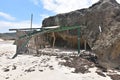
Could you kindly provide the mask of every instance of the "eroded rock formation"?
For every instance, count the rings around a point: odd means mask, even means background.
[[[80,41],[82,42],[80,43],[84,43],[84,40],[86,40],[92,50],[93,51],[97,54],[99,61],[100,64],[107,68],[112,67],[116,68],[120,67],[120,5],[114,0],[100,0],[100,1],[95,4],[94,4],[90,7],[86,9],[84,9],[73,11],[69,13],[61,14],[44,19],[43,22],[42,26],[52,26],[56,25],[65,26],[70,26],[83,25],[87,27],[81,27],[81,39],[84,39]],[[57,38],[56,42],[59,41],[59,43],[63,43],[63,41],[65,42],[67,46],[71,45],[73,47],[77,46],[77,31],[75,30],[71,30],[69,31],[59,32],[55,33],[55,34]]]

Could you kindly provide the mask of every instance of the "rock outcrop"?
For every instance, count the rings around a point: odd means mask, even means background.
[[[81,27],[81,44],[83,44],[86,39],[87,43],[92,50],[94,52],[97,54],[99,62],[102,66],[109,68],[110,67],[119,68],[120,66],[120,5],[114,0],[100,0],[100,1],[88,8],[79,10],[73,11],[69,13],[62,14],[58,14],[58,15],[47,18],[44,20],[42,26],[46,27],[47,26],[52,26],[56,25],[65,26],[70,26],[83,25],[87,27]],[[71,30],[69,31],[59,32],[55,33],[56,38],[56,44],[57,42],[57,41],[62,44],[67,42],[67,46],[75,47],[76,46],[77,48],[77,34],[76,30]],[[72,44],[73,45],[68,45],[68,44]]]

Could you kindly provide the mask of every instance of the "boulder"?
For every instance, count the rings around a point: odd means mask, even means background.
[[[43,20],[42,26],[44,27],[48,26],[52,26],[59,25],[63,27],[68,26],[78,26],[82,25],[87,27],[81,27],[81,31],[80,29],[81,35],[81,47],[83,47],[84,42],[87,41],[87,44],[90,49],[97,55],[99,62],[101,65],[107,68],[112,68],[110,67],[116,68],[120,67],[120,30],[120,4],[119,4],[114,0],[100,0],[100,1],[92,5],[91,7],[84,9],[73,11],[69,13],[54,15],[56,16],[49,17]],[[60,45],[63,46],[68,46],[72,47],[77,48],[77,30],[67,30],[69,31],[57,32],[55,33],[56,39],[56,46]]]

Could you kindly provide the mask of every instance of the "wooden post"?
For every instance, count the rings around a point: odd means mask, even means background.
[[[86,47],[87,44],[85,39],[84,44],[84,48],[86,52],[86,48],[87,46]]]
[[[56,37],[55,38],[55,33],[53,32],[52,31],[53,41],[52,47],[54,48]]]
[[[33,18],[33,14],[31,14],[31,25],[30,26],[32,32],[32,24]]]
[[[78,29],[78,54],[80,54],[80,26]]]

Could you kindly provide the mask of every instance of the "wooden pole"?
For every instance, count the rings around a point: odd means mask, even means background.
[[[56,39],[54,31],[53,33],[52,31],[53,41],[52,47],[54,48],[55,43]]]
[[[31,25],[30,26],[32,32],[32,26],[33,18],[33,14],[31,14]]]
[[[86,52],[86,47],[87,43],[85,39],[84,44],[84,48]]]
[[[78,29],[78,54],[80,54],[80,26]]]

